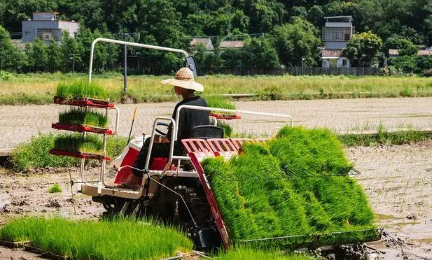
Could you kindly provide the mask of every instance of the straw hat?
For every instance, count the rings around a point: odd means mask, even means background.
[[[176,73],[174,78],[169,79],[160,81],[163,84],[168,84],[173,86],[177,86],[182,88],[189,89],[201,92],[204,90],[204,86],[199,83],[194,81],[194,75],[192,71],[188,68],[187,67],[183,67]]]

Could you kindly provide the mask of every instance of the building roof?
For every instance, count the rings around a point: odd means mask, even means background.
[[[427,49],[425,50],[419,50],[417,55],[422,56],[428,56],[432,55],[432,49]]]
[[[213,51],[214,49],[214,47],[210,38],[211,37],[193,37],[190,43],[191,46],[196,46],[200,43],[204,45],[208,51]]]
[[[397,49],[389,49],[389,55],[399,55],[399,53]]]
[[[431,56],[432,54],[432,49],[426,49],[424,50],[419,50],[417,54],[419,56]],[[399,51],[396,49],[389,49],[389,55],[392,56],[399,56]]]
[[[324,49],[323,48],[321,57],[324,58],[328,59],[331,58],[337,58],[341,56],[342,50],[336,49]]]
[[[243,48],[244,44],[244,42],[242,41],[221,41],[220,45],[218,46],[221,48]]]
[[[352,22],[353,19],[352,16],[331,16],[327,17],[324,17],[324,20],[325,18],[327,22]]]
[[[60,14],[60,13],[56,11],[52,12],[43,12],[35,11],[37,12],[32,12],[34,15],[34,13],[49,14]]]

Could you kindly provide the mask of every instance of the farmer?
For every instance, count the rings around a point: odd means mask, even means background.
[[[192,71],[187,67],[182,68],[176,73],[174,78],[161,81],[162,84],[166,84],[174,86],[174,90],[175,94],[181,96],[182,100],[175,107],[172,117],[175,121],[176,118],[177,110],[181,105],[186,105],[207,107],[206,101],[201,97],[196,95],[195,91],[202,92],[204,89],[202,85],[194,81],[194,76]],[[177,137],[178,142],[175,145],[174,155],[182,152],[181,140],[190,137],[191,131],[194,127],[209,124],[209,111],[181,109],[180,114]],[[150,139],[147,139],[140,151],[133,166],[132,172],[133,172],[125,183],[119,185],[124,188],[139,189],[140,185],[138,183],[139,179],[143,176],[143,171],[139,171],[144,169],[149,147]],[[172,128],[170,125],[168,132],[165,136],[155,135],[154,141],[149,164],[150,166],[155,157],[168,157],[170,146]]]

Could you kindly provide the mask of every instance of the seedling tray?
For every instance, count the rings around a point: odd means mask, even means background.
[[[60,130],[65,130],[79,132],[91,132],[100,134],[104,134],[113,135],[113,131],[109,129],[103,128],[93,127],[89,126],[77,125],[70,125],[57,123],[53,123],[52,126],[52,128]]]
[[[56,104],[67,105],[71,105],[83,107],[88,107],[109,108],[114,108],[114,104],[108,101],[104,100],[92,99],[88,98],[82,99],[66,99],[62,97],[56,96],[54,98],[54,103]]]
[[[78,152],[73,152],[55,149],[52,149],[48,152],[51,154],[61,156],[66,156],[84,159],[106,160],[109,161],[110,159],[111,158],[103,155],[97,154],[84,153]]]
[[[210,116],[215,117],[217,119],[230,120],[241,119],[241,115],[239,114],[222,114],[214,113],[210,113]]]

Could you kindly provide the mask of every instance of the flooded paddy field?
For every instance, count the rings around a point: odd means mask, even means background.
[[[376,224],[383,228],[385,235],[381,242],[368,244],[371,249],[370,259],[432,259],[432,140],[421,143],[406,145],[363,147],[353,147],[345,149],[347,155],[361,174],[354,176],[366,192],[376,216]],[[408,98],[402,99],[313,100],[304,101],[236,102],[237,109],[277,113],[285,113],[294,116],[294,125],[302,125],[308,127],[327,127],[335,131],[360,131],[375,130],[381,125],[388,129],[401,129],[405,128],[432,129],[432,98]],[[0,167],[0,226],[13,217],[26,215],[55,214],[81,219],[98,219],[104,210],[100,205],[92,202],[91,198],[71,193],[69,171],[73,179],[77,179],[78,169],[44,169],[29,176],[10,172]],[[15,146],[17,142],[28,140],[30,136],[53,131],[50,127],[63,108],[59,106],[49,105],[47,106],[0,107],[0,128],[3,134],[0,140],[0,148],[10,148]],[[120,105],[121,117],[119,133],[125,136],[129,133],[130,122],[134,107],[138,106],[138,118],[133,132],[136,136],[144,132],[149,133],[154,119],[157,115],[169,116],[175,103]],[[239,131],[246,132],[279,127],[286,121],[276,120],[272,123],[264,120],[244,117],[244,120],[230,123]],[[43,259],[39,256],[19,250],[12,250],[0,246],[0,259]],[[61,185],[63,192],[51,194],[46,191],[56,183]],[[96,176],[97,170],[89,174]]]

